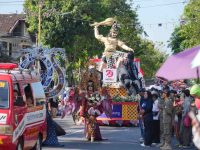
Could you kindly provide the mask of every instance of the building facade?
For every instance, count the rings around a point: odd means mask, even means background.
[[[20,51],[21,49],[33,46],[35,43],[35,38],[33,37],[28,33],[25,21],[25,15],[21,14],[0,14],[0,50],[6,54],[11,57],[15,60],[19,58],[21,54]]]

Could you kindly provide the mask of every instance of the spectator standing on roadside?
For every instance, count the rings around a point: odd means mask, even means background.
[[[189,113],[192,100],[191,96],[190,95],[190,91],[188,90],[184,90],[184,100],[183,104],[182,119],[180,132],[181,136],[181,145],[183,145],[183,148],[188,148],[190,146],[191,130],[191,125],[190,120],[188,114]]]
[[[160,124],[159,115],[158,100],[159,102],[158,97],[158,93],[154,92],[152,93],[153,105],[153,110],[152,108],[153,114],[153,143],[157,144],[160,143]]]
[[[174,121],[175,115],[175,110],[173,106],[172,113],[172,138],[174,136],[175,132],[175,119]],[[171,90],[170,93],[170,98],[172,102],[173,104],[176,98],[177,94],[178,93],[174,90]]]
[[[172,121],[173,105],[172,100],[168,97],[170,97],[170,92],[166,90],[164,90],[163,93],[163,95],[162,95],[165,102],[163,110],[163,117],[164,133],[164,146],[160,147],[162,150],[169,150],[173,149],[171,147],[171,135],[172,125]]]
[[[58,110],[58,103],[59,105],[58,98],[56,97],[54,98],[50,98],[49,101],[49,110],[51,113],[52,118],[55,118],[57,114]]]
[[[140,113],[141,108],[142,110],[142,105],[144,101],[144,95],[145,89],[141,89],[141,92],[140,90],[138,97],[137,95],[139,105],[138,106],[138,115],[139,125],[141,133],[141,135],[140,142],[144,142],[144,127],[143,114]]]
[[[153,129],[152,131],[153,125],[153,112],[152,114],[153,103],[152,96],[150,91],[146,91],[145,93],[144,91],[144,101],[141,107],[142,107],[140,111],[141,114],[143,114],[144,122],[144,143],[140,145],[144,147],[148,146],[151,146],[152,142],[152,137],[153,133],[152,135]]]
[[[160,127],[160,144],[157,146],[160,147],[164,146],[165,142],[164,144],[164,132],[163,117],[163,111],[165,102],[164,99],[162,92],[161,93],[161,98],[159,98],[158,103],[159,113]]]
[[[175,101],[173,103],[174,110],[175,114],[174,119],[174,126],[176,138],[179,143],[180,144],[181,144],[180,137],[180,129],[182,118],[182,103],[183,103],[180,98],[180,95],[177,95]]]

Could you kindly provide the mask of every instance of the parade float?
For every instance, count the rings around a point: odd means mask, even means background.
[[[63,92],[65,88],[66,84],[65,70],[61,65],[60,60],[65,60],[65,51],[61,48],[55,48],[49,49],[51,48],[38,47],[34,47],[32,48],[22,49],[21,51],[22,55],[20,59],[19,67],[21,70],[28,69],[37,73],[40,75],[40,79],[45,92],[46,97],[49,98],[54,98],[60,96]]]
[[[110,82],[114,80],[110,78],[112,77],[107,77],[104,76],[103,79],[102,86],[107,89],[108,92],[111,97],[112,101],[112,115],[111,117],[107,117],[105,113],[104,113],[96,119],[100,125],[119,126],[137,126],[138,120],[138,114],[137,110],[138,104],[138,100],[136,95],[137,93],[134,88],[134,90],[133,92],[130,96],[126,88],[125,88],[123,84],[116,80],[113,81],[115,82]],[[136,64],[137,69],[140,70],[139,73],[140,79],[141,77],[143,81],[143,72],[140,67],[140,60],[139,58],[135,58],[132,62],[135,66]],[[95,62],[97,70],[98,70],[98,66],[100,65],[101,61],[101,59],[91,59],[92,62]],[[107,78],[109,78],[109,83],[108,80]],[[114,73],[113,76],[115,76]],[[144,85],[141,86],[144,87]]]
[[[144,73],[140,67],[140,59],[134,57],[134,50],[126,45],[125,43],[116,38],[120,27],[116,20],[112,18],[108,18],[104,21],[92,24],[91,26],[94,27],[94,32],[95,38],[99,41],[104,44],[105,48],[101,59],[91,59],[96,65],[96,69],[102,73],[102,87],[106,88],[112,100],[112,115],[113,116],[109,117],[104,113],[97,118],[98,123],[102,125],[114,125],[121,126],[125,125],[128,126],[137,125],[138,115],[137,109],[138,105],[137,99],[137,95],[142,88],[144,88],[144,81],[143,77]],[[111,26],[110,33],[105,37],[99,33],[99,26]],[[122,51],[117,51],[118,47],[124,50]]]
[[[95,122],[97,122],[102,125],[137,125],[137,108],[138,104],[136,96],[140,90],[144,87],[143,76],[140,66],[140,59],[134,57],[133,49],[125,45],[125,43],[117,39],[116,36],[119,28],[117,22],[113,18],[109,18],[102,22],[92,24],[94,27],[95,38],[104,43],[105,49],[101,59],[91,59],[86,68],[81,74],[81,80],[77,88],[77,92],[70,91],[68,99],[65,103],[65,109],[62,118],[67,114],[68,115],[72,113],[74,120],[78,119],[78,122],[82,122],[81,118],[85,118],[88,123],[86,127],[92,136],[94,130],[91,130],[92,126],[97,126]],[[62,49],[52,49],[52,50],[41,48],[36,48],[34,49],[28,49],[24,50],[25,54],[22,58],[20,66],[22,68],[31,68],[34,63],[39,66],[41,77],[41,81],[48,97],[53,97],[59,95],[65,84],[64,75],[64,71],[59,67],[59,63],[54,55],[62,54],[60,56],[64,56]],[[103,25],[112,26],[108,37],[99,34],[98,27]],[[58,80],[57,84],[54,88],[49,90],[49,87],[53,77],[53,71],[57,72]],[[117,47],[124,49],[127,52],[117,51]],[[85,136],[89,139],[93,141],[91,137]],[[110,100],[112,100],[110,104]]]

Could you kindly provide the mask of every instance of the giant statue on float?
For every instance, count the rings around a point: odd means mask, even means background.
[[[120,27],[116,20],[112,18],[107,18],[106,20],[98,23],[97,22],[90,25],[94,27],[94,34],[96,39],[97,39],[105,45],[105,49],[102,56],[102,62],[99,68],[99,71],[103,71],[103,74],[106,74],[112,72],[117,74],[117,78],[115,82],[117,82],[121,84],[126,88],[128,95],[136,95],[138,92],[142,87],[142,80],[143,79],[138,76],[139,73],[137,68],[133,61],[134,59],[134,50],[126,45],[124,45],[126,44],[118,39],[117,38],[118,32]],[[107,37],[102,36],[104,35],[99,34],[98,27],[100,26],[111,26],[110,32]],[[123,49],[124,50],[129,52],[124,52],[116,51],[118,47]],[[108,82],[105,79],[104,82]]]

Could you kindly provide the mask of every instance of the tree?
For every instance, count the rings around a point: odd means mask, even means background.
[[[184,40],[185,38],[181,36],[181,27],[176,27],[170,38],[168,48],[169,46],[172,50],[172,53],[177,53],[183,50],[184,48],[181,44]]]
[[[140,56],[141,60],[141,67],[144,71],[145,75],[145,78],[150,78],[154,77],[156,72],[159,68],[162,63],[164,62],[167,57],[167,55],[165,53],[161,52],[157,49],[156,49],[154,44],[153,43],[153,42],[147,40],[143,40],[141,44],[142,49],[144,53],[144,54]]]
[[[101,21],[109,17],[116,17],[122,27],[121,31],[120,38],[125,41],[131,46],[135,47],[137,45],[139,38],[136,36],[141,33],[141,28],[137,20],[137,16],[136,12],[131,10],[130,5],[126,4],[124,0],[98,0],[100,1],[93,0],[89,1],[81,0],[67,0],[69,1],[61,0],[59,1],[53,0],[51,1],[45,1],[43,6],[42,13],[46,12],[50,9],[55,9],[58,13],[53,14],[48,17],[43,17],[42,26],[42,33],[43,43],[48,45],[52,47],[56,47],[61,46],[66,48],[67,53],[71,53],[73,54],[77,52],[78,54],[82,53],[82,50],[87,50],[91,56],[99,54],[103,51],[103,46],[101,46],[94,37],[93,30],[89,25],[91,23],[95,21]],[[37,32],[37,26],[38,20],[37,16],[33,16],[32,14],[38,12],[38,5],[37,7],[38,0],[33,1],[25,1],[25,12],[27,12],[28,16],[27,20],[29,24],[29,31],[33,32]],[[103,29],[102,33],[107,33],[109,29]],[[59,15],[67,12],[70,14],[64,15]]]
[[[191,0],[185,7],[184,10],[183,17],[182,15],[183,20],[180,26],[176,28],[172,34],[170,41],[169,47],[171,47],[173,52],[178,52],[183,50],[187,48],[191,48],[192,47],[200,44],[200,25],[199,27],[200,21],[200,1],[195,0]]]
[[[182,43],[183,46],[188,47],[192,47],[196,45],[200,44],[200,25],[199,27],[200,21],[200,1],[195,0],[191,0],[185,8],[184,12],[184,16],[186,21],[186,23],[183,27],[182,34],[182,36],[186,38],[185,39]]]
[[[142,34],[143,30],[138,21],[137,14],[125,0],[89,0],[91,1],[83,0],[48,0],[44,0],[42,8],[42,43],[51,47],[61,47],[65,48],[67,56],[67,66],[70,70],[79,68],[84,66],[86,61],[90,58],[94,56],[100,56],[104,49],[103,45],[94,38],[94,32],[92,27],[90,27],[90,23],[102,21],[109,17],[115,17],[118,21],[121,26],[119,37],[124,42],[129,46],[136,49],[135,53],[137,57],[138,57],[144,54],[142,44],[144,44],[140,36]],[[26,0],[24,6],[25,11],[27,15],[27,22],[29,25],[29,31],[33,33],[37,33],[38,27],[38,18],[37,14],[39,9],[39,0]],[[109,27],[103,27],[105,28],[100,28],[100,32],[106,35],[109,31]],[[145,51],[149,50],[145,48]],[[74,74],[71,71],[70,74]]]

